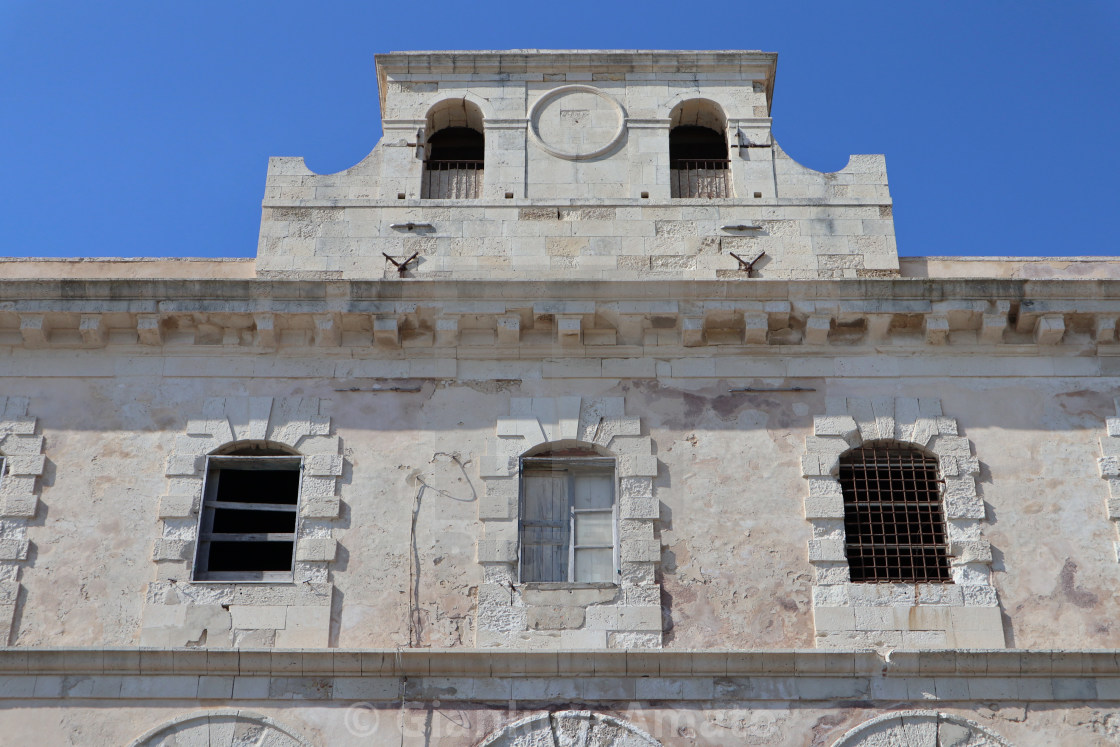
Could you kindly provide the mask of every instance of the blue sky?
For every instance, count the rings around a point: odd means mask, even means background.
[[[253,256],[268,156],[301,155],[320,173],[345,169],[366,155],[380,135],[373,54],[392,50],[534,48],[758,49],[780,53],[773,113],[775,136],[792,158],[825,172],[843,167],[849,153],[886,153],[901,255],[1120,255],[1114,230],[1120,178],[1120,2],[782,2],[752,3],[630,2],[346,2],[75,2],[0,0],[0,188],[1,254],[29,256]]]

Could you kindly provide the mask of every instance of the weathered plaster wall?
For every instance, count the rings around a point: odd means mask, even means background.
[[[14,625],[17,646],[136,644],[145,589],[157,576],[151,552],[158,533],[158,499],[166,493],[166,458],[191,417],[215,391],[237,396],[318,397],[332,404],[332,426],[345,445],[336,559],[330,568],[335,589],[329,645],[347,646],[473,646],[475,593],[483,575],[477,563],[479,464],[499,418],[510,411],[510,397],[622,396],[651,438],[658,470],[653,493],[661,505],[656,536],[663,547],[660,575],[666,648],[812,646],[811,571],[805,549],[812,530],[804,515],[800,458],[815,415],[825,413],[825,397],[913,396],[935,391],[974,447],[985,510],[982,531],[993,547],[992,580],[999,594],[1008,646],[1024,648],[1120,646],[1117,618],[1115,528],[1105,511],[1109,490],[1096,465],[1106,417],[1114,414],[1112,379],[1020,378],[797,379],[804,392],[730,393],[735,383],[720,378],[612,379],[527,379],[516,381],[421,381],[416,392],[335,391],[385,386],[373,379],[251,379],[159,376],[164,361],[155,355],[121,359],[118,379],[51,377],[52,352],[30,352],[43,377],[7,379],[7,392],[27,396],[45,441],[41,504],[27,531],[31,544]],[[415,552],[410,538],[416,510]]]

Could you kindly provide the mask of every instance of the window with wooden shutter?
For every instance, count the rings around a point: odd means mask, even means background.
[[[193,580],[226,581],[291,581],[298,516],[301,457],[289,455],[262,455],[260,450],[249,450],[252,455],[236,452],[231,455],[208,457]]]
[[[522,487],[520,565],[522,582],[615,582],[617,562],[617,517],[615,507],[615,477],[613,459],[598,457],[534,457],[522,459]]]

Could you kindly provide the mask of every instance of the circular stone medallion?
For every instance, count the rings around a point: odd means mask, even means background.
[[[607,153],[617,145],[625,134],[625,113],[621,105],[598,88],[582,85],[569,85],[554,89],[546,93],[534,103],[529,112],[530,133],[536,144],[551,155],[568,160],[582,160],[594,158]]]

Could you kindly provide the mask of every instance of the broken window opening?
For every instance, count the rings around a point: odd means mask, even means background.
[[[520,581],[527,582],[616,583],[618,542],[614,460],[591,451],[568,449],[521,459]]]
[[[851,581],[856,583],[921,582],[944,583],[951,582],[946,536],[946,525],[941,500],[938,460],[916,448],[893,442],[873,442],[847,452],[840,457],[839,478],[843,494],[845,514],[846,548]]]
[[[251,446],[208,457],[193,579],[199,581],[291,581],[297,530],[302,459],[298,454],[266,446]]]

